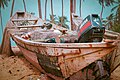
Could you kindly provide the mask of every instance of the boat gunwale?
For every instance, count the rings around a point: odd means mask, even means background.
[[[16,39],[17,39],[21,42],[28,45],[32,45],[37,47],[42,46],[40,47],[45,47],[58,48],[77,48],[75,49],[80,48],[87,48],[89,47],[92,48],[90,47],[97,48],[103,47],[101,48],[108,47],[112,47],[116,46],[111,44],[113,43],[102,42],[92,43],[46,43],[38,42],[27,40],[22,38],[17,35],[10,35],[13,37]],[[16,41],[15,40],[15,42],[16,42]]]

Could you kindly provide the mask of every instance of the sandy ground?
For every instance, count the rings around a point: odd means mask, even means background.
[[[4,57],[5,56],[0,54],[0,80],[48,80],[48,76],[47,78],[46,75],[39,73],[41,72],[32,65],[22,56],[18,56]]]
[[[0,80],[52,80],[45,75],[40,73],[41,72],[37,69],[26,60],[22,55],[20,56],[16,56],[4,57],[4,54],[0,54]],[[120,80],[120,66],[112,73],[111,78],[111,80]]]

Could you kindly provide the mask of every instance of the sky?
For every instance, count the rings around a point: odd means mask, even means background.
[[[85,0],[83,1],[82,2],[82,16],[80,16],[84,19],[87,15],[92,14],[96,14],[100,15],[101,9],[102,7],[99,5],[98,0]],[[37,4],[38,6],[37,0],[25,0],[27,12],[31,12],[35,13],[35,16],[38,16],[38,8]],[[5,9],[2,9],[2,23],[5,28],[7,22],[10,18],[10,14],[12,5],[12,0],[10,0],[9,4],[8,2],[8,7],[5,7]],[[53,10],[54,13],[57,17],[62,15],[62,8],[61,4],[62,6],[61,2],[62,0],[54,0],[53,1],[53,8],[54,12]],[[13,14],[17,11],[24,11],[23,0],[15,0],[15,2]],[[69,10],[70,4],[70,0],[64,0],[62,1],[64,1],[64,16],[67,16],[68,20],[70,20],[70,8]],[[111,12],[111,8],[115,5],[108,7],[104,8],[103,17],[104,18],[106,18]],[[49,15],[51,14],[50,5],[50,0],[48,0],[47,7],[47,19],[49,19]],[[45,0],[41,0],[42,16],[43,20],[44,18],[44,12]],[[79,11],[79,5],[80,1],[79,3],[80,0],[76,0],[77,4],[76,2],[76,14],[80,15],[78,14],[80,14]],[[2,40],[2,33],[1,24],[0,26],[0,44]]]

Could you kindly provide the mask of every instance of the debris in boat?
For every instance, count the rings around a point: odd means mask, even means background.
[[[78,26],[82,23],[83,19],[76,14],[74,13],[72,13],[72,16],[73,22],[76,26],[76,29],[74,30],[78,30]]]
[[[46,30],[40,29],[42,30],[36,30],[26,33],[25,32],[22,36],[21,34],[21,37],[27,40],[35,41],[39,42],[52,43],[72,43],[77,42],[77,32],[75,31],[61,30],[56,30],[58,29],[52,30]]]
[[[59,34],[57,35],[61,35],[62,34],[60,30],[55,30],[52,32]]]
[[[27,40],[29,40],[31,37],[30,33],[27,33],[27,34],[20,36],[23,38]]]
[[[43,29],[48,30],[46,29],[51,29],[52,28],[52,24],[50,23],[45,23],[40,27]]]

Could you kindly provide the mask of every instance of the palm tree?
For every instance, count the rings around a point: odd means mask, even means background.
[[[114,24],[111,29],[114,31],[119,32],[120,32],[120,0],[117,0],[116,3],[117,5],[111,9],[111,11],[115,11],[116,9],[116,12],[114,16]]]
[[[11,11],[10,18],[12,16],[14,5],[15,0],[13,0],[12,3]]]
[[[108,22],[108,26],[111,27],[113,26],[114,22],[114,14],[113,13],[111,14],[107,17]]]
[[[41,7],[41,2],[42,1],[38,0],[38,5],[39,17],[42,18],[42,14]]]
[[[10,18],[12,16],[13,12],[13,11],[15,0],[13,0],[12,3],[11,11]],[[26,8],[25,0],[23,0],[24,9],[25,13],[27,11]]]
[[[51,15],[52,20],[52,24],[54,22],[54,18],[53,9],[53,4],[52,0],[51,1],[51,13],[52,17]]]
[[[23,2],[25,13],[26,11],[26,7],[25,0],[23,0]]]
[[[84,0],[80,0],[79,4],[79,8],[80,16],[81,18],[82,12],[82,1],[86,1]]]
[[[11,0],[0,0],[0,7],[2,7],[4,9],[6,5],[7,8],[8,4],[8,2]]]
[[[46,17],[47,9],[47,0],[45,0],[45,19],[46,21]]]
[[[73,0],[70,0],[70,18],[71,26],[71,30],[74,30],[73,23],[72,24],[72,19],[73,7]]]
[[[74,6],[73,11],[75,14],[76,12],[76,0],[74,0],[73,8]]]
[[[0,8],[0,20],[2,31],[3,34],[3,29],[2,18],[1,7]]]
[[[65,28],[69,29],[69,26],[65,23],[69,22],[66,16],[58,16],[58,21],[56,21],[56,24]]]
[[[82,10],[82,5],[81,7],[82,3],[82,0],[80,0],[79,10],[80,12],[80,18],[81,16],[82,11],[81,13]]]
[[[120,0],[116,1],[116,3],[117,5],[110,10],[112,11],[116,10],[116,17],[115,17],[118,22],[120,22]]]
[[[103,27],[104,25],[106,29],[110,29],[111,31],[111,29],[114,24],[114,14],[112,12],[106,19],[102,19]]]
[[[2,14],[1,9],[3,8],[4,9],[6,5],[7,8],[8,4],[8,2],[11,0],[0,0],[0,20],[2,29],[2,33],[3,33],[3,29],[2,18]]]
[[[102,9],[100,15],[101,20],[102,18],[102,16],[105,6],[110,6],[114,4],[116,2],[113,0],[98,0],[100,5],[102,5]]]
[[[62,14],[61,23],[63,23],[64,11],[64,4],[63,0],[62,1]]]

